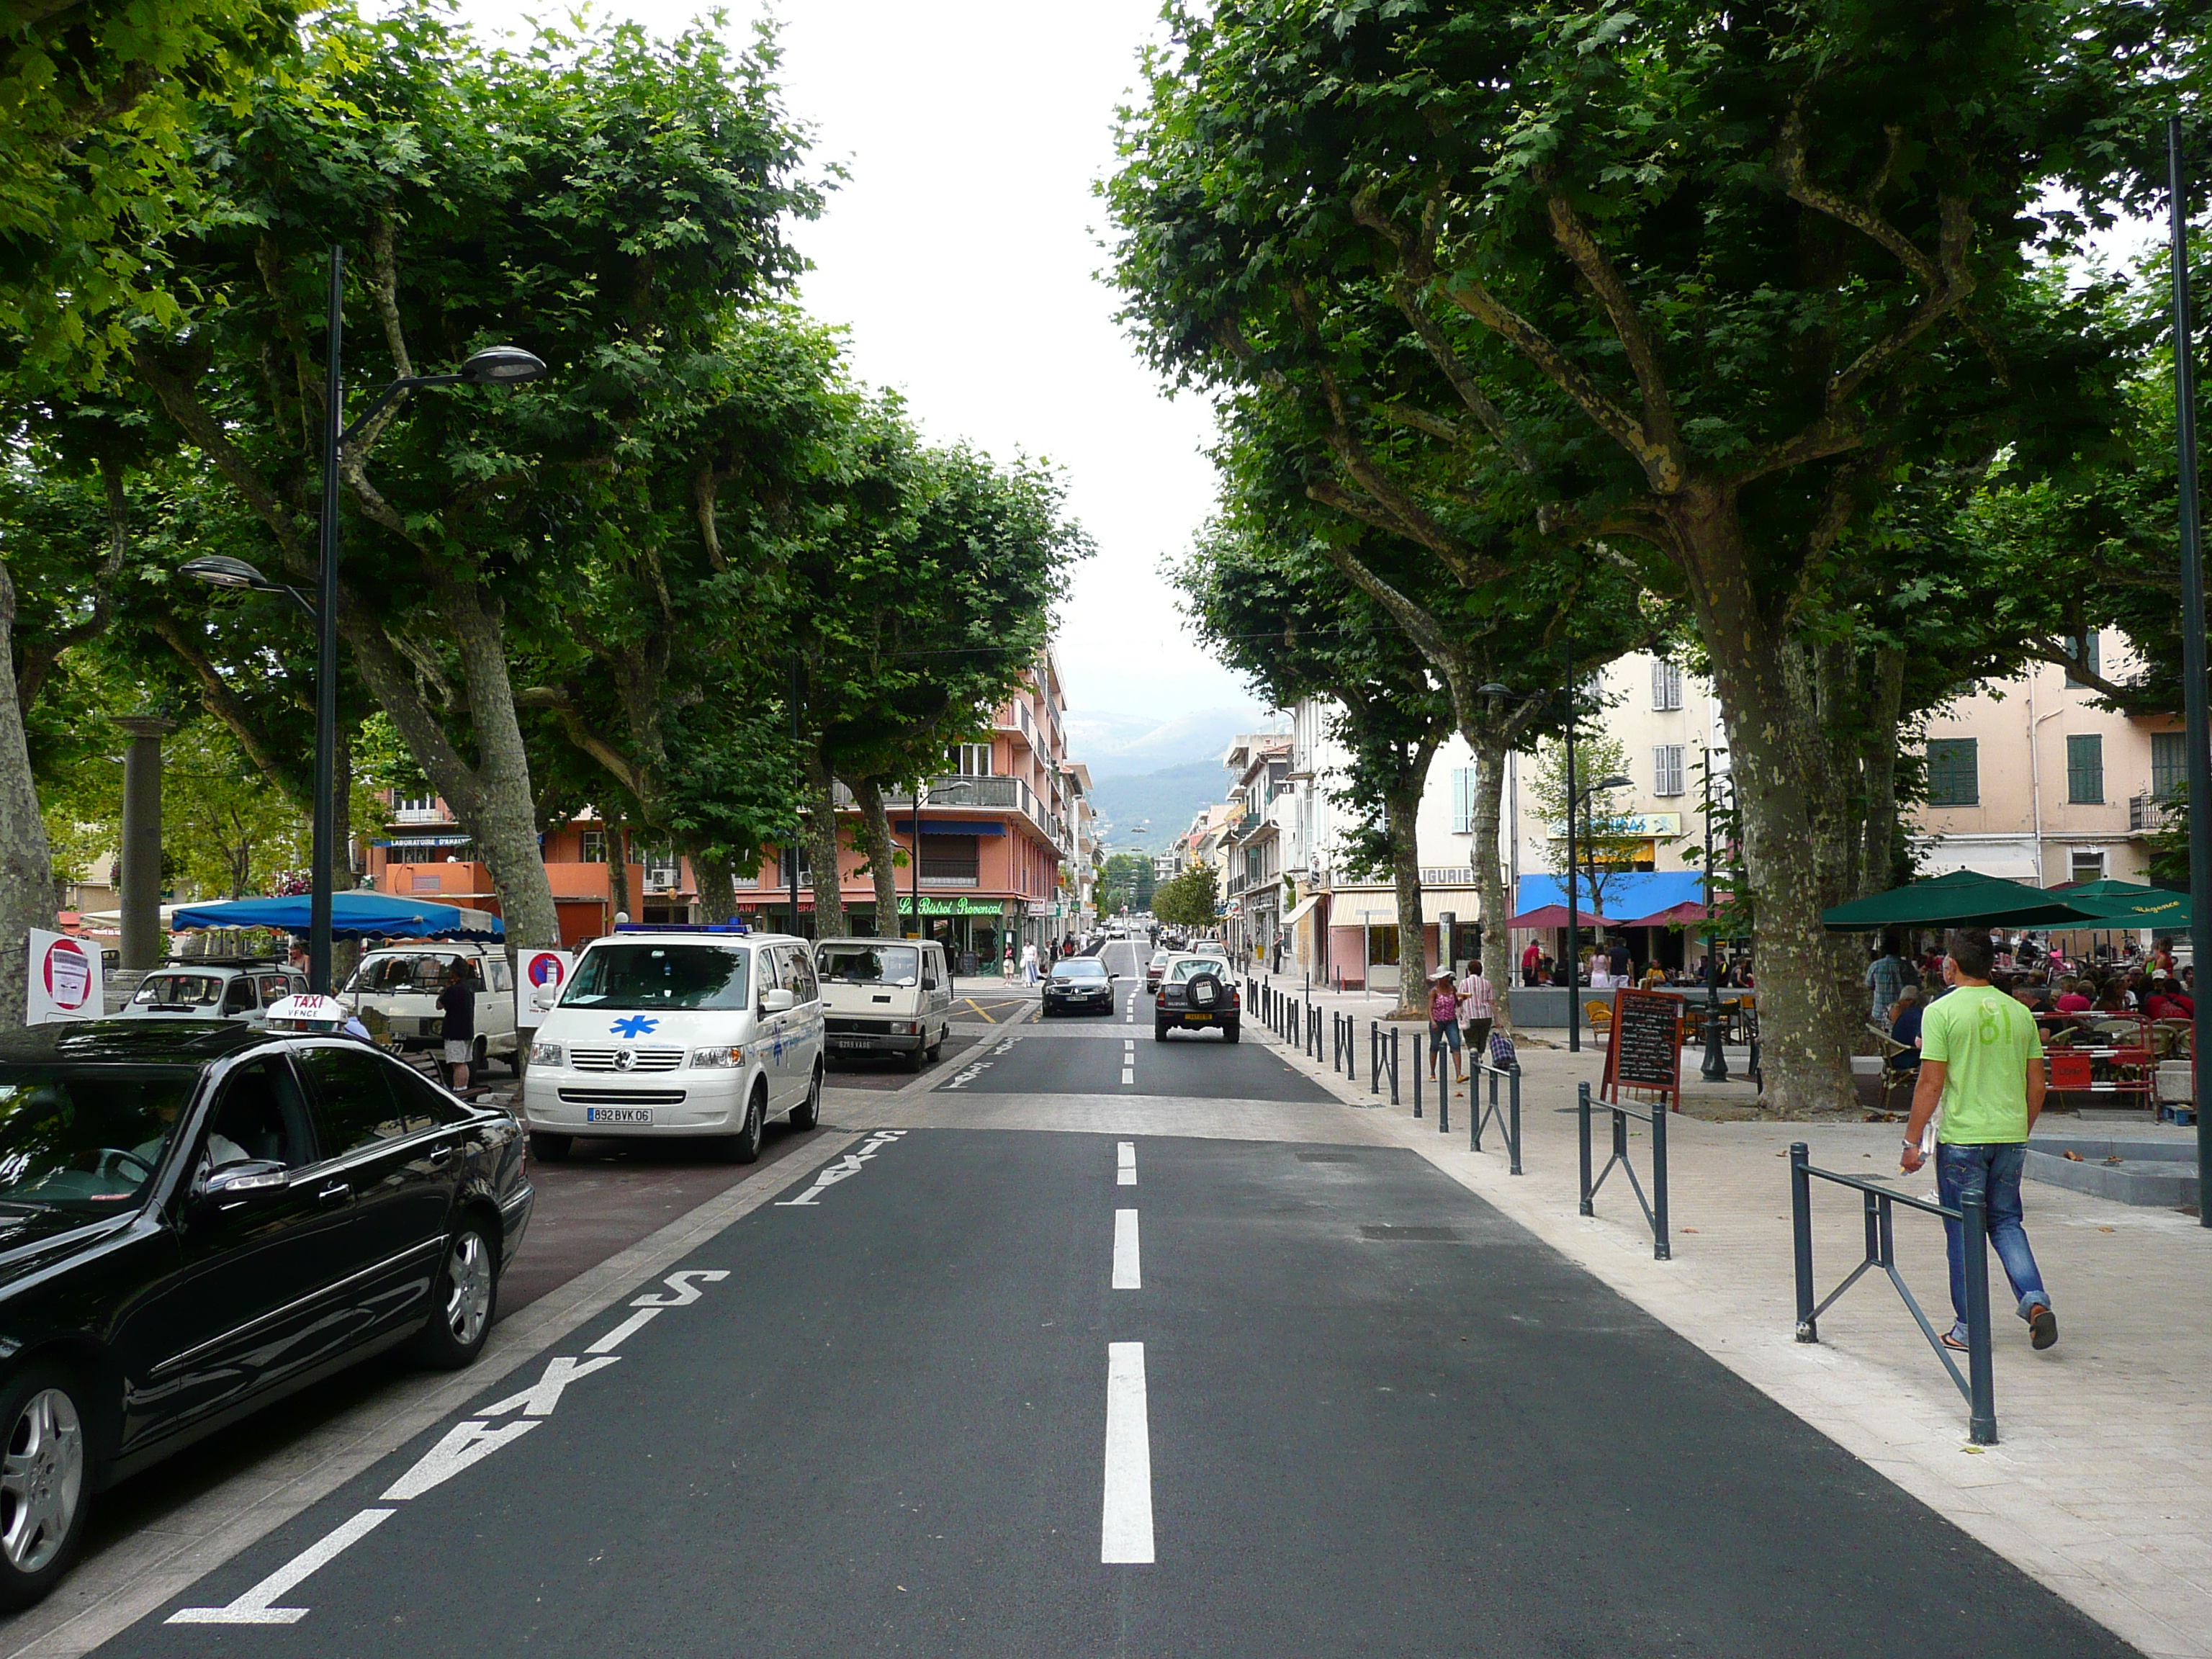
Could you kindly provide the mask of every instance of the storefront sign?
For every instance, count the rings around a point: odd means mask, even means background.
[[[29,931],[29,968],[26,1016],[27,1024],[100,1018],[103,1012],[103,975],[99,949],[65,935],[34,929]]]

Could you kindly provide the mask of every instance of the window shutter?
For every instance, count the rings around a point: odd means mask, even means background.
[[[1464,835],[1473,833],[1473,811],[1474,790],[1474,770],[1470,768],[1455,768],[1452,772],[1452,814],[1453,833]]]

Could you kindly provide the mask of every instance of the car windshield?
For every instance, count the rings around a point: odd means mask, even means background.
[[[1151,959],[1150,965],[1156,967],[1164,967],[1171,954],[1166,950],[1157,951]]]
[[[178,1008],[216,1008],[222,1003],[225,981],[223,975],[202,972],[191,973],[166,972],[149,975],[131,1000],[137,1005]]]
[[[171,1133],[190,1098],[198,1073],[194,1069],[0,1066],[0,1205],[30,1205],[107,1213],[135,1203],[162,1158]]]
[[[596,945],[588,949],[560,1000],[560,1006],[615,1010],[739,1009],[749,1006],[750,951],[715,945],[638,943]]]
[[[1107,976],[1107,970],[1097,958],[1071,958],[1061,961],[1054,967],[1052,975],[1054,979],[1071,981],[1077,980],[1103,981]]]
[[[1189,957],[1175,963],[1170,970],[1173,983],[1182,984],[1201,974],[1210,973],[1224,979],[1229,977],[1231,969],[1225,961],[1207,957]]]
[[[474,960],[450,954],[410,952],[372,956],[363,962],[346,988],[347,992],[435,994],[443,988],[450,966],[456,962],[465,963],[475,974]]]
[[[833,945],[822,947],[817,953],[817,970],[821,980],[833,982],[878,984],[911,987],[918,982],[921,952],[915,947],[899,945]]]

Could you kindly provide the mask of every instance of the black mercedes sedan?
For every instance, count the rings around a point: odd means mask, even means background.
[[[381,1350],[405,1344],[429,1366],[457,1369],[475,1360],[494,1321],[500,1275],[523,1237],[532,1207],[522,1127],[503,1110],[471,1107],[382,1053],[348,1038],[263,1033],[230,1021],[109,1021],[43,1025],[0,1036],[0,1609],[27,1606],[49,1590],[74,1558],[94,1492],[266,1405]]]
[[[1041,1018],[1064,1013],[1113,1012],[1113,982],[1116,976],[1110,975],[1099,957],[1063,957],[1054,963],[1042,992]]]

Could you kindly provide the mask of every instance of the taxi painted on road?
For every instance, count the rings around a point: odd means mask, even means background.
[[[766,1122],[782,1117],[801,1130],[818,1122],[823,1067],[824,1018],[812,947],[796,936],[749,933],[738,926],[659,927],[627,925],[589,945],[535,1034],[521,1093],[533,1155],[551,1161],[566,1158],[575,1137],[709,1137],[730,1160],[750,1164],[759,1157]]]

